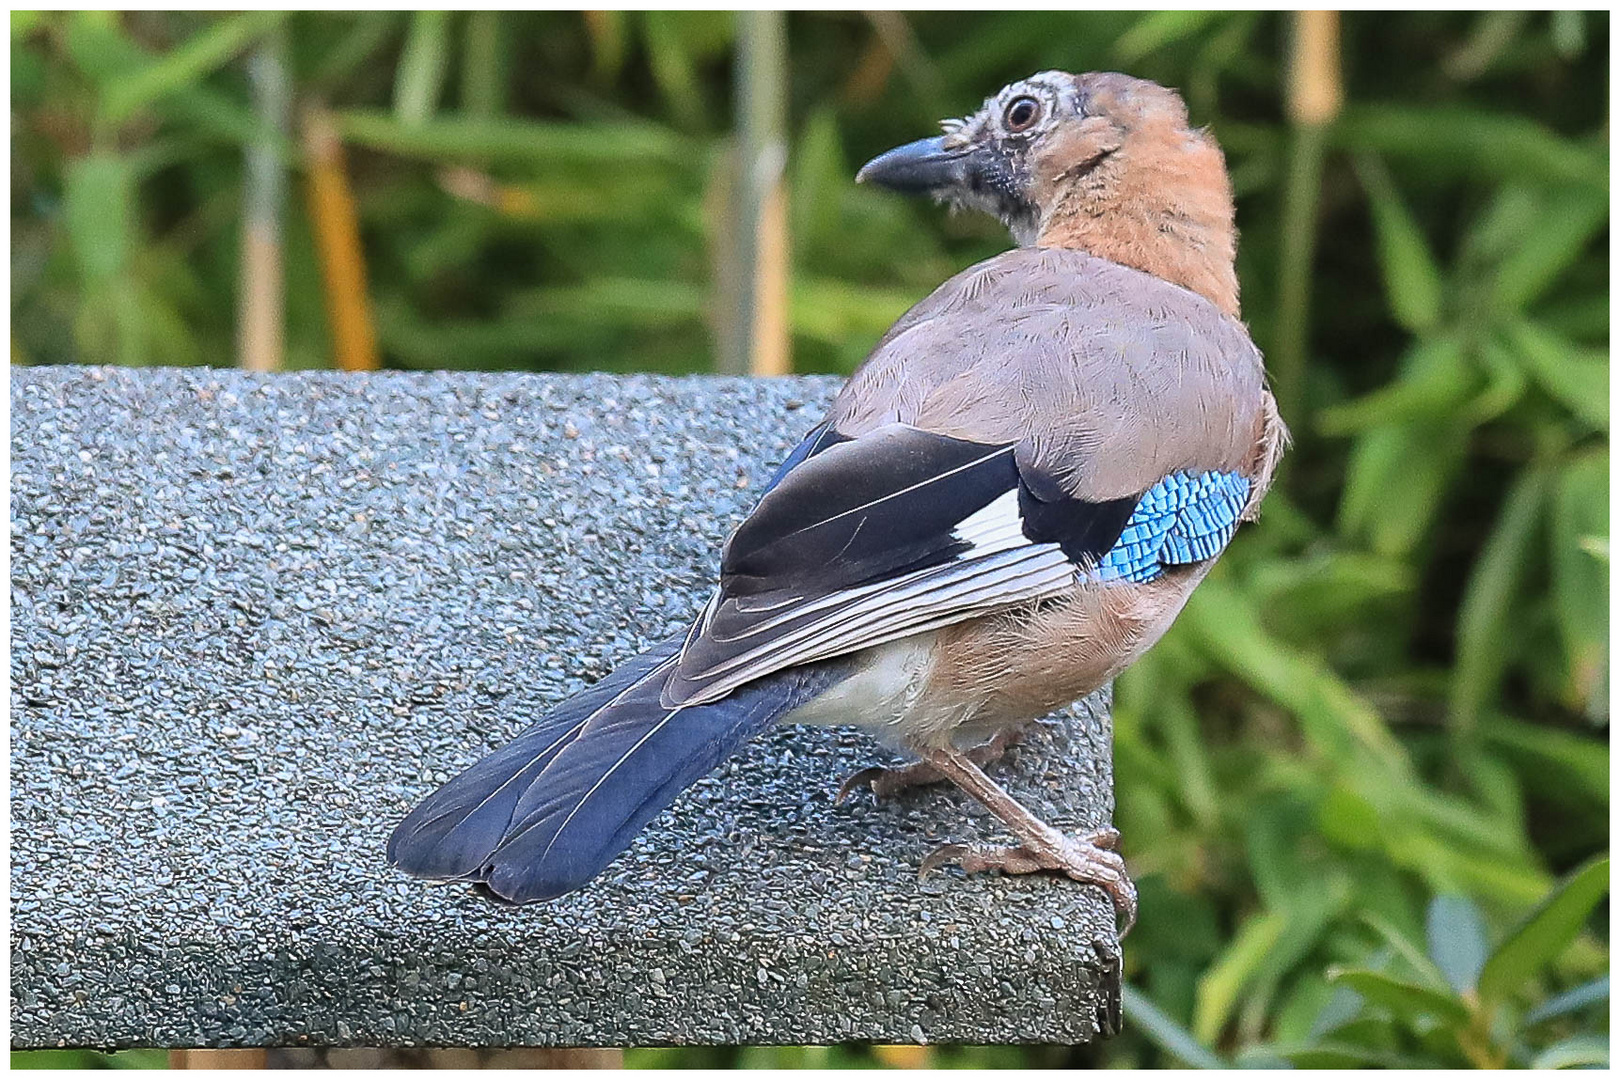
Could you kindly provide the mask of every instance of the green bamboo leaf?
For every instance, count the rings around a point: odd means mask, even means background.
[[[1164,755],[1175,770],[1177,795],[1197,821],[1210,828],[1214,828],[1220,817],[1220,799],[1200,719],[1186,693],[1164,695],[1164,687],[1155,687],[1158,726],[1166,743]]]
[[[1568,342],[1544,327],[1522,321],[1508,330],[1508,340],[1526,367],[1545,391],[1581,419],[1605,432],[1609,429],[1609,359],[1607,350],[1582,348]]]
[[[1522,11],[1500,10],[1486,12],[1477,17],[1473,30],[1467,42],[1444,59],[1441,66],[1450,77],[1460,82],[1473,80],[1489,72],[1520,35],[1524,25],[1529,20],[1529,13]]]
[[[641,13],[642,34],[653,76],[676,123],[683,130],[690,131],[702,129],[705,109],[700,86],[692,59],[671,12],[645,11]]]
[[[796,250],[809,251],[840,242],[842,193],[847,189],[850,172],[845,160],[835,110],[822,106],[810,115],[798,140],[794,154],[790,192],[792,211],[792,238]]]
[[[1489,949],[1483,919],[1477,907],[1468,897],[1454,894],[1443,894],[1434,898],[1428,909],[1426,924],[1429,954],[1453,990],[1460,993],[1474,990]]]
[[[898,290],[863,287],[855,284],[824,277],[795,278],[791,292],[791,316],[794,333],[838,344],[853,336],[864,337],[873,342],[916,301],[912,294]]]
[[[1415,1015],[1429,1015],[1449,1024],[1460,1026],[1468,1022],[1469,1012],[1467,1005],[1455,996],[1371,970],[1338,970],[1329,972],[1330,981],[1349,987],[1369,1002],[1386,1007],[1405,1020]]]
[[[1585,343],[1607,342],[1610,328],[1610,308],[1608,295],[1600,291],[1582,289],[1562,291],[1540,304],[1537,311],[1539,324],[1569,340]]]
[[[634,168],[676,160],[683,142],[670,132],[650,124],[598,123],[587,125],[524,120],[507,117],[479,118],[440,115],[419,126],[404,125],[388,113],[368,110],[350,110],[338,114],[339,129],[348,141],[383,151],[435,161],[475,159],[543,168],[582,165]]]
[[[1335,1040],[1299,1048],[1277,1048],[1276,1052],[1292,1063],[1296,1068],[1325,1070],[1330,1069],[1371,1068],[1390,1069],[1415,1069],[1436,1067],[1439,1063],[1421,1060],[1389,1051],[1342,1041]]]
[[[14,42],[25,37],[36,27],[42,23],[44,13],[39,11],[31,11],[13,10],[10,14],[10,26],[11,38]]]
[[[209,137],[238,146],[268,138],[282,156],[290,160],[291,146],[277,133],[264,133],[262,123],[250,105],[195,80],[149,102],[153,111],[186,138]],[[117,85],[153,62],[154,58],[121,31],[115,20],[95,17],[107,13],[77,12],[68,20],[66,36],[69,51],[81,71],[106,88]],[[138,173],[150,156],[138,151],[134,159]]]
[[[1446,490],[1466,448],[1466,429],[1444,417],[1414,413],[1412,423],[1379,424],[1364,431],[1352,446],[1339,512],[1338,530],[1347,538],[1364,540],[1378,555],[1402,559],[1411,553],[1426,535],[1445,498]],[[1447,387],[1454,382],[1472,379],[1456,346],[1442,338],[1414,345],[1403,359],[1399,380],[1421,386]],[[1344,407],[1333,423],[1343,426],[1376,419],[1376,400],[1363,410],[1355,401]],[[1441,395],[1434,391],[1414,396],[1437,402]],[[1390,491],[1402,491],[1400,500],[1390,500]]]
[[[1601,855],[1584,864],[1561,881],[1543,901],[1498,947],[1486,962],[1479,979],[1479,990],[1482,1000],[1493,1003],[1505,1000],[1561,954],[1581,931],[1592,911],[1609,891],[1609,859]]]
[[[1495,270],[1497,304],[1507,311],[1518,312],[1544,294],[1579,258],[1608,223],[1609,201],[1607,194],[1588,187],[1554,189],[1544,195],[1536,224],[1504,257]]]
[[[1229,1064],[1201,1043],[1160,1009],[1143,993],[1127,983],[1122,988],[1122,1010],[1125,1017],[1142,1030],[1146,1037],[1168,1053],[1194,1068],[1215,1069],[1230,1068]]]
[[[626,26],[629,14],[623,11],[607,10],[583,11],[584,24],[591,41],[592,65],[594,74],[598,81],[606,82],[617,78],[625,60],[627,40]]]
[[[121,123],[137,110],[160,98],[193,85],[211,72],[227,63],[254,41],[280,24],[287,13],[275,11],[256,11],[221,18],[183,43],[108,86],[100,104],[103,118],[113,124]]]
[[[1464,748],[1475,744],[1480,716],[1496,692],[1505,671],[1510,642],[1515,632],[1514,603],[1543,514],[1550,486],[1550,472],[1543,466],[1530,466],[1515,482],[1468,580],[1460,608],[1449,720],[1453,735]]]
[[[1577,10],[1563,10],[1551,12],[1551,36],[1554,46],[1560,57],[1566,60],[1573,60],[1583,52],[1586,46],[1585,14]]]
[[[64,214],[68,234],[81,276],[91,284],[110,281],[123,273],[135,242],[135,187],[134,172],[126,158],[112,153],[96,153],[70,162],[66,173]]]
[[[1306,1035],[1314,1044],[1323,1041],[1323,1037],[1356,1021],[1361,1015],[1364,1003],[1360,995],[1345,986],[1331,986],[1324,981],[1320,985],[1319,991],[1330,995],[1314,1016]]]
[[[152,104],[153,111],[174,128],[184,132],[189,141],[211,139],[238,147],[259,141],[270,147],[284,163],[293,161],[292,144],[279,131],[269,130],[251,106],[211,87],[196,85],[166,96]]]
[[[1399,324],[1413,333],[1425,333],[1437,327],[1441,317],[1442,289],[1441,271],[1417,222],[1406,206],[1382,162],[1373,155],[1362,155],[1356,161],[1357,173],[1370,200],[1373,219],[1379,245],[1380,263],[1390,309]]]
[[[1198,981],[1193,1027],[1195,1037],[1205,1043],[1215,1043],[1235,1009],[1242,991],[1248,986],[1285,929],[1287,919],[1282,914],[1269,912],[1251,915],[1241,926],[1228,946]]]
[[[1399,865],[1421,877],[1432,889],[1455,888],[1489,896],[1507,904],[1529,904],[1542,894],[1549,883],[1547,876],[1537,869],[1521,832],[1507,832],[1491,845],[1478,844],[1464,845],[1437,829],[1406,828],[1383,838],[1392,859]],[[1519,849],[1510,857],[1500,854],[1497,850],[1506,842]]]
[[[1321,550],[1294,558],[1265,560],[1248,573],[1249,589],[1265,613],[1265,625],[1280,636],[1300,643],[1366,624],[1366,620],[1384,618],[1393,600],[1411,594],[1417,585],[1417,576],[1407,564],[1377,556],[1342,550]]]
[[[1349,105],[1333,129],[1333,140],[1344,149],[1420,159],[1426,167],[1471,180],[1482,174],[1508,179],[1523,179],[1580,185],[1597,191],[1608,189],[1607,152],[1565,139],[1539,123],[1520,116],[1447,106]]]
[[[123,33],[116,13],[107,11],[75,11],[66,16],[63,38],[66,50],[77,70],[104,91],[149,61],[150,57]]]
[[[702,318],[708,291],[701,286],[684,282],[656,279],[600,278],[578,286],[562,286],[531,291],[513,299],[512,310],[525,318],[568,319],[577,323],[599,323],[657,328],[696,322]]]
[[[441,95],[449,53],[449,13],[441,10],[418,10],[412,13],[403,54],[396,74],[394,92],[394,113],[399,122],[409,127],[419,127],[432,117]]]
[[[1339,529],[1347,539],[1364,541],[1375,553],[1388,558],[1408,557],[1425,538],[1441,507],[1448,485],[1462,458],[1464,446],[1462,437],[1447,427],[1433,425],[1428,427],[1380,428],[1363,433],[1352,448],[1339,513]],[[1391,501],[1389,492],[1400,490],[1403,498]]]
[[[1480,734],[1490,742],[1525,759],[1552,767],[1558,783],[1584,798],[1594,799],[1606,804],[1610,787],[1609,749],[1607,743],[1591,737],[1576,734],[1543,724],[1530,724],[1499,716],[1483,721]]]
[[[1400,957],[1410,968],[1415,976],[1432,991],[1441,992],[1449,985],[1444,975],[1429,956],[1424,953],[1408,936],[1386,919],[1376,913],[1362,912],[1361,921],[1376,933],[1390,949],[1394,955]]]
[[[1286,911],[1297,901],[1307,900],[1313,884],[1320,885],[1305,857],[1309,847],[1306,837],[1312,825],[1306,802],[1298,797],[1267,797],[1248,810],[1244,831],[1255,887],[1262,903],[1269,910]]]
[[[1610,980],[1608,975],[1604,975],[1548,999],[1527,1013],[1524,1020],[1526,1025],[1533,1025],[1609,1001],[1610,991]]]
[[[1523,368],[1512,351],[1494,338],[1485,342],[1476,352],[1476,360],[1482,365],[1487,379],[1485,388],[1472,400],[1458,410],[1455,417],[1457,422],[1470,427],[1479,426],[1502,415],[1522,398],[1528,383]]]
[[[1607,1068],[1609,1064],[1609,1040],[1607,1035],[1593,1034],[1582,1034],[1569,1037],[1547,1048],[1535,1056],[1530,1065],[1531,1069]]]
[[[50,66],[38,44],[29,42],[14,34],[10,49],[11,65],[11,104],[14,112],[32,111],[45,103]]]
[[[1145,13],[1124,33],[1114,41],[1113,53],[1123,64],[1133,64],[1149,54],[1180,41],[1203,36],[1212,23],[1225,16],[1226,12],[1215,10],[1188,11],[1180,10],[1163,10]]]
[[[1297,714],[1308,738],[1328,760],[1346,760],[1359,748],[1380,763],[1388,783],[1403,783],[1410,779],[1410,763],[1381,716],[1318,659],[1284,645],[1265,632],[1251,603],[1224,580],[1209,579],[1192,595],[1181,621],[1205,654],[1233,671],[1257,690]]]
[[[1377,809],[1364,797],[1343,784],[1336,784],[1327,794],[1318,809],[1316,826],[1323,838],[1348,850],[1378,850],[1380,824]]]
[[[1609,637],[1609,563],[1592,555],[1588,541],[1594,537],[1606,540],[1609,534],[1609,459],[1607,446],[1576,458],[1561,469],[1553,504],[1551,538],[1553,593],[1570,674],[1568,701],[1592,716],[1605,716]]]
[[[1343,907],[1343,898],[1337,882],[1319,871],[1306,879],[1301,889],[1288,899],[1282,910],[1287,924],[1256,970],[1244,997],[1239,1017],[1239,1030],[1247,1032],[1256,1028],[1273,1014],[1279,991],[1290,977],[1307,967],[1306,960],[1324,941],[1330,931],[1330,923]]]
[[[1451,416],[1475,390],[1479,381],[1465,359],[1459,341],[1447,336],[1417,341],[1403,358],[1400,374],[1394,381],[1357,399],[1323,409],[1317,420],[1319,431],[1330,436],[1353,434],[1373,428],[1417,421],[1430,422]]]
[[[468,115],[479,117],[495,116],[504,110],[509,71],[508,57],[511,40],[502,24],[507,15],[499,10],[472,11],[467,17],[463,38],[460,105]]]
[[[301,88],[322,96],[329,96],[335,87],[363,65],[374,60],[379,51],[398,33],[401,22],[409,16],[408,12],[372,11],[356,12],[348,29],[339,36],[300,81]]]

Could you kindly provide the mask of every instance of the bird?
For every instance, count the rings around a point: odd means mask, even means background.
[[[858,726],[914,760],[856,772],[837,794],[868,788],[881,799],[912,785],[949,781],[983,804],[1012,833],[1012,844],[952,843],[920,860],[920,873],[954,863],[962,872],[1055,873],[1105,890],[1124,934],[1136,919],[1137,897],[1112,827],[1072,836],[1040,820],[983,771],[1033,723],[1107,683],[1163,636],[1242,522],[1254,519],[1288,440],[1258,351],[1240,318],[1233,197],[1221,148],[1172,89],[1121,73],[1042,72],[1004,87],[974,113],[867,162],[856,181],[998,217],[1017,246],[959,272],[906,312],[878,342],[723,545],[714,592],[690,626],[627,662],[446,783],[403,818],[386,845],[391,865],[418,878],[468,882],[487,897],[511,905],[552,899],[584,887],[684,790],[773,723]]]

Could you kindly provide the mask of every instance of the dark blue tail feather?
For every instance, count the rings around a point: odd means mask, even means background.
[[[838,665],[814,665],[768,676],[712,703],[670,710],[659,703],[668,665],[685,636],[668,639],[561,706],[511,743],[481,760],[424,801],[396,829],[387,846],[390,863],[418,877],[480,881],[494,897],[516,903],[550,899],[578,888],[595,876],[682,791],[781,716],[818,695],[842,677]]]
[[[684,638],[676,637],[664,641],[615,670],[605,678],[558,706],[511,742],[483,758],[451,780],[414,809],[395,829],[387,845],[388,862],[408,873],[431,879],[459,879],[475,873],[509,830],[518,802],[563,747],[577,738],[592,715],[676,653]]]

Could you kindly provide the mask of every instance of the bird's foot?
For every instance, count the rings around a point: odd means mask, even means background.
[[[919,877],[944,865],[955,864],[968,874],[994,870],[1009,874],[1025,874],[1043,871],[1058,871],[1075,880],[1100,886],[1112,900],[1120,922],[1120,937],[1126,935],[1135,923],[1137,912],[1137,890],[1127,873],[1123,859],[1116,851],[1121,836],[1114,828],[1104,828],[1079,836],[1070,836],[1053,831],[1052,835],[1036,837],[1013,846],[950,844],[937,849],[924,859],[919,870]]]
[[[927,761],[919,761],[901,766],[871,766],[852,773],[844,780],[835,796],[834,805],[840,804],[853,792],[863,786],[868,787],[877,801],[886,801],[906,789],[944,782],[948,778]],[[981,766],[996,762],[1023,739],[1023,729],[1011,729],[1000,733],[988,741],[965,751],[965,757]]]

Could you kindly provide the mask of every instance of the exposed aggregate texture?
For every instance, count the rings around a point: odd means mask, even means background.
[[[691,618],[706,597],[721,542],[837,388],[833,380],[433,374],[255,376],[215,370],[23,369],[12,370],[12,1038],[14,1046],[501,1045],[895,1042],[1082,1042],[1118,1027],[1118,947],[1111,908],[1098,889],[1059,879],[915,873],[922,857],[942,842],[1005,837],[997,822],[963,796],[940,788],[831,805],[842,775],[888,755],[855,731],[783,728],[758,741],[683,796],[587,889],[548,905],[498,909],[458,886],[431,886],[390,871],[382,856],[388,830],[422,796],[545,709]],[[1100,825],[1110,805],[1108,702],[1102,695],[1060,717],[993,771],[1035,810],[1065,828]]]

